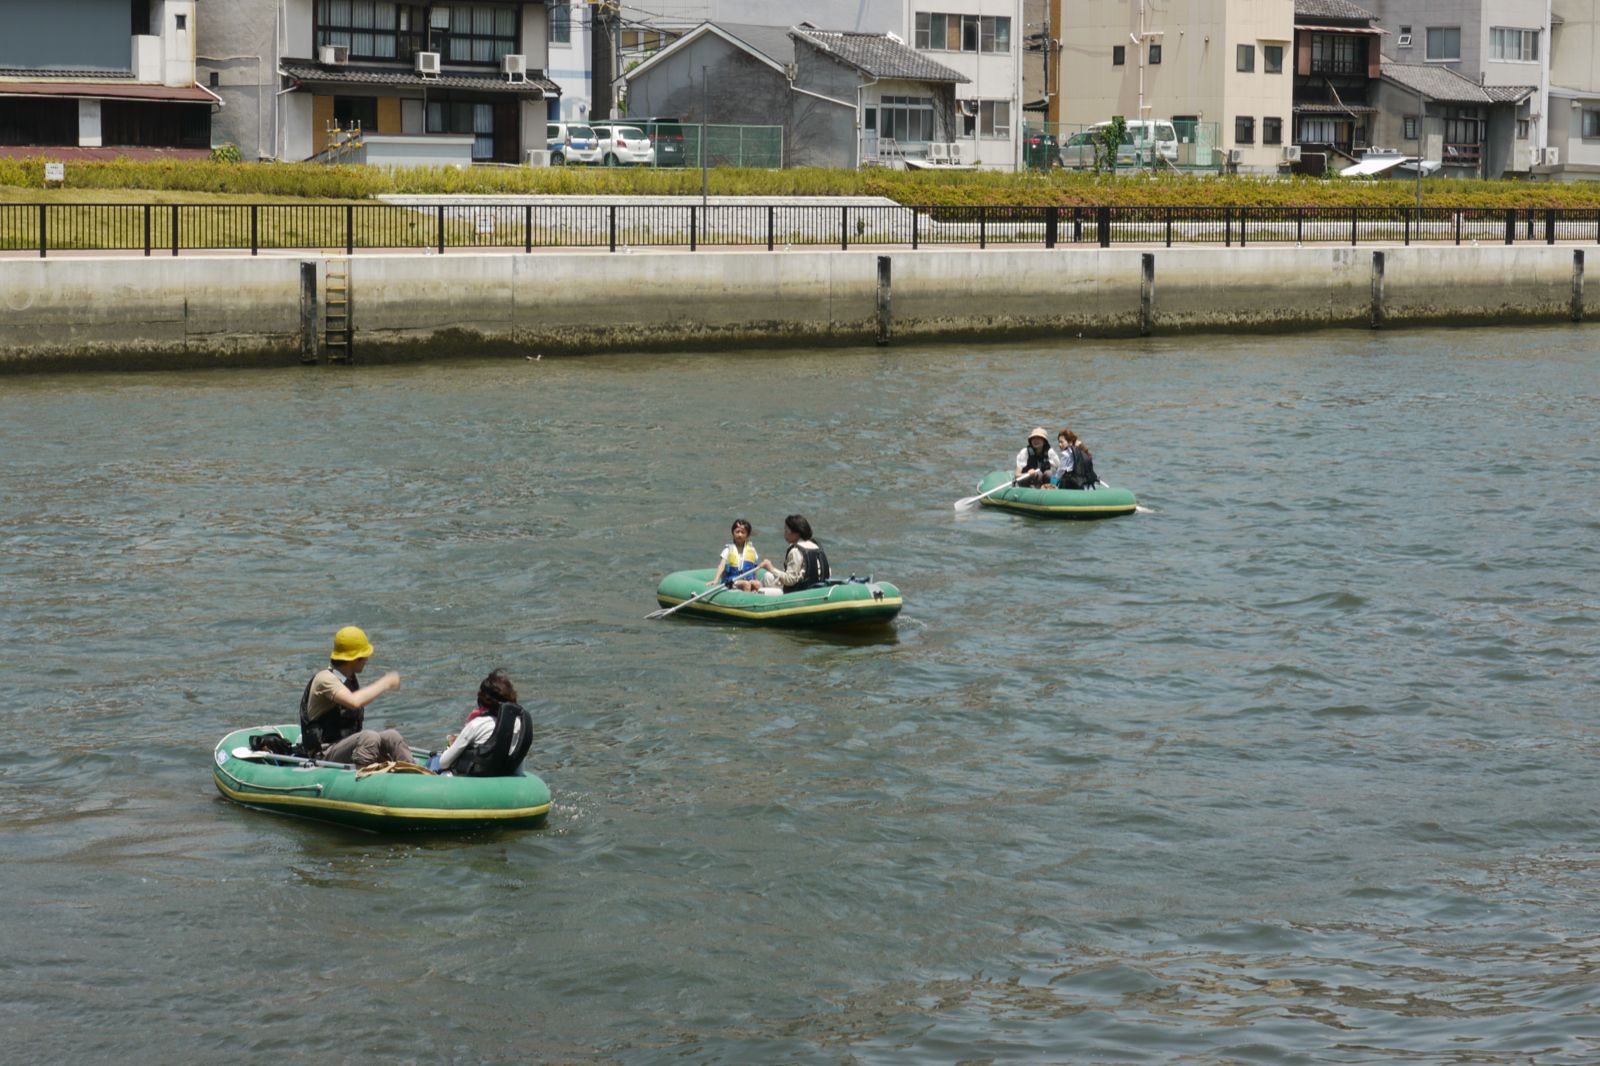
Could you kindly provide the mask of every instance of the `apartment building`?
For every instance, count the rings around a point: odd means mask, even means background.
[[[1173,0],[1162,7],[1140,0],[1074,0],[1063,4],[1060,38],[1060,112],[1063,125],[1085,125],[1121,116],[1129,120],[1172,120],[1183,128],[1215,128],[1215,145],[1200,145],[1200,151],[1217,153],[1215,161],[1241,172],[1276,173],[1283,163],[1293,105],[1294,5],[1248,0]],[[1186,164],[1210,166],[1213,160],[1183,157]]]
[[[211,122],[220,98],[196,84],[192,51],[196,13],[194,0],[8,0],[4,32],[0,32],[0,154],[74,158],[207,155],[211,146]]]
[[[1487,97],[1487,102],[1458,101],[1446,109],[1443,120],[1482,123],[1479,175],[1487,177],[1526,173],[1541,163],[1549,129],[1551,0],[1364,0],[1378,16],[1377,25],[1385,31],[1385,55],[1400,66],[1444,69],[1480,86]],[[1463,125],[1444,141],[1453,144],[1474,132]],[[1413,75],[1407,82],[1427,82],[1426,75]]]
[[[553,23],[561,19],[541,0],[476,0],[472,2],[399,3],[392,0],[230,0],[227,4],[206,6],[212,17],[200,28],[197,66],[229,106],[218,131],[247,157],[296,160],[334,155],[372,163],[468,165],[475,162],[520,163],[528,150],[545,148],[545,122],[560,115],[561,87],[547,76]],[[360,130],[358,154],[345,155],[353,130]]]
[[[1545,148],[1533,169],[1534,176],[1563,181],[1600,179],[1600,4],[1594,0],[1552,0],[1548,129]]]

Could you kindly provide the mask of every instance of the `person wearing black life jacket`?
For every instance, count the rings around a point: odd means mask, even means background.
[[[412,754],[397,730],[376,731],[364,728],[364,710],[376,697],[400,687],[400,676],[392,670],[370,685],[362,686],[357,675],[375,651],[365,633],[357,626],[347,626],[336,632],[328,668],[317,671],[307,683],[300,702],[301,748],[308,756],[334,762],[348,762],[361,766],[384,761],[411,762]]]
[[[811,526],[803,515],[793,514],[786,517],[783,529],[784,538],[787,543],[784,568],[780,570],[768,559],[763,559],[759,566],[773,575],[776,585],[785,593],[800,591],[827,581],[832,575],[825,552],[815,541]]]
[[[1093,489],[1098,481],[1094,468],[1092,454],[1071,429],[1063,429],[1058,436],[1058,450],[1060,461],[1056,477],[1056,487],[1063,489]]]
[[[1054,488],[1053,479],[1061,459],[1056,450],[1050,447],[1048,434],[1041,426],[1031,432],[1024,448],[1018,452],[1015,462],[1017,485],[1024,486]]]
[[[460,733],[449,738],[449,747],[439,757],[435,770],[460,776],[509,776],[518,772],[531,742],[531,717],[519,704],[515,687],[505,669],[496,669],[483,679],[479,688],[476,707],[470,713]]]

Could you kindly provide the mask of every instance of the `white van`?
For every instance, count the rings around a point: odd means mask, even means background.
[[[1117,153],[1117,166],[1150,166],[1159,162],[1176,163],[1178,156],[1178,134],[1171,120],[1126,120],[1122,141]],[[1070,137],[1060,150],[1063,167],[1084,168],[1094,165],[1095,149],[1101,132],[1112,124],[1109,120],[1092,124],[1083,131]]]

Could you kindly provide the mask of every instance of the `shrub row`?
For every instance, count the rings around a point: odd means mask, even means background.
[[[938,205],[1406,206],[1414,202],[1414,187],[1408,182],[1297,178],[1212,177],[1177,175],[1102,175],[1059,171],[1048,174],[975,171],[943,173],[805,168],[770,170],[717,168],[710,184],[714,194],[759,196],[878,195],[904,203]],[[504,167],[388,169],[310,164],[236,163],[221,161],[106,162],[69,164],[65,184],[72,189],[152,190],[333,199],[363,199],[385,193],[480,193],[698,195],[701,186],[698,169],[515,168]],[[1424,182],[1424,204],[1437,207],[1600,207],[1600,183],[1434,180]],[[0,159],[0,186],[43,187],[42,159]]]

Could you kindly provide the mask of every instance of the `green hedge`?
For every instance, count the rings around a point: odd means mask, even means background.
[[[719,168],[711,173],[711,192],[720,195],[776,196],[877,195],[912,204],[958,205],[1403,206],[1413,203],[1414,187],[1409,182],[1335,179],[1108,175],[1067,172],[1013,174],[987,171],[923,172],[805,168],[778,170]],[[503,167],[393,169],[307,164],[112,161],[68,164],[65,185],[71,189],[113,189],[362,200],[383,193],[482,193],[699,195],[701,177],[696,169],[519,168]],[[1423,182],[1424,204],[1436,207],[1600,207],[1600,183],[1433,180]],[[43,160],[0,159],[0,187],[43,188]]]

